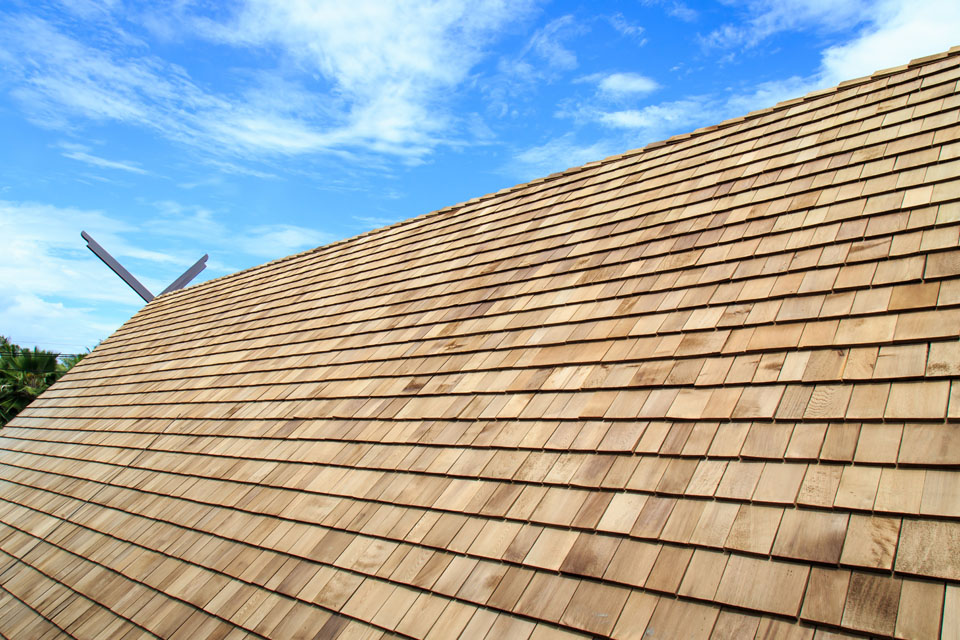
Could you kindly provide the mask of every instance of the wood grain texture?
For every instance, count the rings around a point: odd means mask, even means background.
[[[956,49],[739,118],[154,299],[0,432],[0,633],[7,637],[548,638],[702,638],[955,637],[960,617],[960,177],[960,50]]]

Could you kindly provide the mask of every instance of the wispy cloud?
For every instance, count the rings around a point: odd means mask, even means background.
[[[513,3],[486,0],[468,5],[442,1],[417,4],[361,0],[349,3],[292,3],[275,0],[245,0],[235,12],[221,12],[216,19],[194,15],[189,3],[170,8],[180,37],[197,37],[258,54],[261,66],[241,72],[233,69],[216,88],[193,79],[185,70],[116,35],[120,28],[105,19],[83,27],[100,31],[97,37],[74,37],[74,23],[19,14],[0,17],[0,62],[12,91],[35,123],[54,128],[72,128],[88,122],[116,122],[153,129],[164,137],[227,157],[284,156],[323,153],[385,154],[418,161],[439,146],[460,141],[477,129],[453,109],[456,94],[503,25],[529,12],[533,0]],[[565,50],[545,34],[536,48],[565,65]],[[121,8],[76,2],[74,15],[90,17]],[[100,163],[103,168],[123,168]]]
[[[667,138],[674,134],[691,130],[703,125],[715,123],[731,115],[739,115],[742,104],[734,105],[730,98],[723,100],[706,96],[691,96],[680,100],[669,101],[633,108],[619,108],[597,103],[580,104],[573,108],[558,112],[558,117],[566,118],[580,127],[595,125],[600,135],[594,134],[596,145],[608,155],[619,153]],[[596,156],[585,160],[597,160],[602,156]]]
[[[273,180],[281,178],[274,173],[263,171],[245,166],[239,165],[235,163],[213,159],[209,159],[207,163],[225,173]]]
[[[118,170],[143,175],[147,175],[149,172],[145,170],[136,163],[128,161],[116,161],[103,158],[89,153],[90,149],[87,146],[70,143],[61,143],[59,146],[64,149],[61,155],[67,158],[79,161],[93,166],[110,169]]]
[[[131,314],[135,306],[126,311],[102,313],[100,306],[95,304],[75,304],[51,298],[45,298],[30,292],[17,292],[0,302],[0,324],[6,337],[23,346],[39,346],[61,353],[81,353],[94,346],[118,328]],[[65,336],[65,326],[70,328]]]
[[[328,126],[303,127],[303,119],[267,120],[249,115],[229,122],[233,135],[243,140],[265,140],[272,145],[291,145],[294,151],[305,148],[361,146],[385,153],[420,157],[457,134],[460,122],[446,100],[467,77],[472,67],[484,56],[484,49],[503,25],[530,11],[530,2],[505,3],[494,0],[483,0],[469,5],[449,2],[409,3],[360,0],[348,4],[329,2],[311,4],[282,2],[278,0],[247,0],[235,16],[220,24],[201,18],[193,21],[200,33],[211,39],[241,47],[277,47],[293,62],[323,78],[329,85],[326,93],[333,107],[326,115]]]
[[[642,37],[645,31],[644,27],[639,24],[634,23],[626,19],[621,12],[612,15],[607,18],[611,26],[622,35],[639,39],[641,45],[646,43],[646,39]]]
[[[268,259],[273,259],[286,256],[302,250],[310,249],[330,242],[335,239],[333,235],[317,230],[295,225],[283,224],[253,226],[234,238],[233,244],[242,251],[250,255]]]
[[[362,228],[366,230],[379,228],[389,226],[399,221],[394,218],[371,216],[352,216],[352,219],[360,223],[357,228]]]
[[[87,250],[79,231],[86,230],[132,271],[151,290],[160,291],[191,262],[182,251],[145,250],[137,240],[138,227],[101,211],[59,207],[33,202],[0,201],[0,234],[5,240],[4,248],[7,258],[0,266],[0,325],[4,334],[23,344],[47,346],[68,352],[77,352],[94,345],[118,327],[142,304],[138,297]]]
[[[615,142],[607,139],[585,144],[578,142],[571,132],[542,144],[519,151],[515,154],[505,170],[511,174],[525,180],[532,179],[601,159],[624,149]]]
[[[608,97],[616,98],[629,97],[635,98],[652,92],[661,87],[656,81],[646,76],[632,72],[620,72],[605,74],[594,74],[578,79],[578,82],[588,82],[596,84],[600,93]]]
[[[643,99],[661,87],[653,78],[631,72],[611,73],[597,73],[579,78],[576,82],[594,84],[596,88],[592,95],[563,101],[555,113],[556,117],[568,120],[579,126],[594,124],[608,130],[617,130],[628,133],[627,137],[614,140],[609,138],[604,146],[623,150],[655,139],[689,123],[702,113],[704,98],[694,97],[652,105],[642,105]]]
[[[547,143],[522,151],[509,166],[519,176],[535,178],[533,168],[554,171],[574,165],[573,158],[587,162],[633,149],[708,125],[716,124],[722,121],[796,97],[815,88],[814,80],[795,77],[779,81],[761,83],[750,91],[715,95],[692,95],[679,99],[632,107],[605,98],[601,91],[596,98],[567,104],[556,112],[556,117],[568,120],[579,128],[594,125],[599,127],[599,135],[594,134],[594,143],[587,145],[576,145],[573,133],[567,133]]]
[[[609,127],[646,131],[648,136],[666,135],[671,131],[688,127],[697,119],[702,118],[705,105],[703,100],[691,99],[682,100],[651,105],[638,109],[629,109],[613,111],[601,111],[595,114],[599,122]]]
[[[58,4],[69,12],[80,17],[87,18],[109,18],[110,12],[114,10],[120,2],[120,0],[59,0]]]
[[[498,118],[508,117],[515,118],[521,115],[536,98],[540,85],[558,83],[564,76],[579,66],[578,58],[569,41],[588,30],[587,26],[578,22],[573,15],[563,15],[552,20],[535,31],[526,41],[523,47],[516,52],[502,55],[497,62],[496,73],[480,78],[480,87],[486,98],[489,113]]]
[[[336,240],[337,236],[320,230],[296,225],[279,223],[238,227],[225,221],[230,216],[225,213],[217,213],[206,207],[187,205],[170,200],[151,203],[159,214],[142,222],[142,228],[153,236],[186,239],[207,252],[214,253],[218,247],[225,253],[238,251],[261,261],[280,258],[295,252],[316,247]]]
[[[710,48],[754,47],[777,33],[789,30],[797,31],[812,30],[833,33],[846,29],[857,28],[854,36],[845,42],[828,47],[822,51],[821,65],[818,71],[799,82],[795,78],[783,82],[798,94],[826,87],[919,57],[945,50],[957,44],[957,35],[960,31],[960,5],[952,0],[927,0],[920,5],[910,0],[882,0],[878,2],[863,0],[750,0],[742,4],[747,18],[740,24],[727,24],[702,38],[703,44]]]
[[[585,27],[577,22],[573,15],[565,15],[552,20],[532,34],[522,49],[516,55],[502,57],[497,65],[502,80],[518,86],[528,86],[536,82],[555,79],[560,72],[570,71],[577,68],[579,63],[575,52],[567,45],[567,41],[584,31]]]
[[[0,265],[0,325],[2,332],[22,344],[52,346],[68,352],[79,352],[85,347],[91,347],[115,329],[139,307],[139,298],[108,270],[86,248],[79,234],[81,229],[87,230],[116,257],[135,270],[148,287],[154,288],[160,283],[142,269],[154,257],[154,264],[168,261],[177,262],[174,257],[152,252],[146,261],[140,259],[140,252],[124,238],[134,230],[131,225],[98,211],[56,207],[39,203],[0,201],[0,235],[5,239],[4,248],[6,258]]]
[[[683,2],[676,0],[641,0],[641,4],[649,7],[658,6],[662,8],[668,15],[686,22],[695,22],[699,17],[699,13]]]
[[[790,30],[814,29],[831,32],[847,29],[871,19],[878,11],[877,3],[861,0],[742,0],[734,5],[739,7],[745,18],[740,22],[725,24],[701,38],[701,43],[708,48],[754,47],[774,34]]]
[[[138,222],[125,221],[97,210],[58,207],[43,203],[0,201],[0,236],[5,239],[6,260],[0,263],[0,325],[4,333],[26,343],[53,345],[64,338],[64,326],[69,326],[75,349],[94,344],[123,323],[143,302],[89,252],[79,234],[85,229],[152,291],[159,292],[206,251],[212,256],[204,275],[218,275],[331,242],[337,238],[321,230],[291,224],[233,225],[225,222],[226,216],[207,209],[168,201],[153,203],[154,215],[142,215]],[[244,260],[241,264],[226,264],[223,255],[230,261]]]
[[[960,4],[952,0],[927,0],[921,4],[905,0],[888,0],[873,7],[869,14],[870,20],[855,39],[846,43],[830,47],[823,52],[820,85],[829,86],[845,80],[865,75],[881,69],[902,64],[911,59],[946,50],[960,42]]]
[[[669,2],[667,9],[668,14],[685,22],[695,22],[699,17],[699,13],[684,3],[682,2]]]
[[[718,94],[692,95],[652,104],[643,104],[640,100],[656,86],[651,79],[631,74],[595,74],[581,78],[580,82],[595,82],[599,88],[594,96],[564,101],[555,112],[556,117],[570,121],[577,127],[600,126],[592,145],[577,146],[571,132],[521,152],[510,166],[518,175],[534,177],[528,167],[556,170],[571,163],[568,158],[593,160],[754,111],[826,87],[953,46],[960,29],[960,5],[946,0],[929,0],[922,12],[906,0],[886,0],[874,6],[872,12],[858,13],[862,6],[855,0],[846,0],[836,3],[813,0],[789,0],[784,3],[758,0],[747,4],[753,15],[744,25],[730,27],[729,38],[718,31],[712,34],[716,46],[751,46],[780,30],[808,28],[815,22],[828,29],[837,30],[865,19],[866,23],[848,42],[823,49],[820,68],[808,76],[796,76],[760,83],[749,89]]]
[[[0,62],[4,66],[12,92],[26,107],[25,113],[34,123],[55,128],[70,128],[72,122],[114,122],[155,129],[168,137],[183,141],[194,140],[202,131],[202,123],[207,114],[229,110],[229,103],[205,93],[192,82],[184,71],[155,57],[139,55],[135,52],[92,47],[73,38],[53,24],[33,16],[0,17]]]
[[[563,70],[575,69],[578,65],[576,53],[566,46],[564,41],[579,32],[581,28],[576,22],[572,15],[566,15],[553,20],[536,32],[531,38],[521,58],[529,51],[533,51],[551,67]]]

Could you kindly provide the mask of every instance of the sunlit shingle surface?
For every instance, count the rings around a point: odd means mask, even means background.
[[[960,48],[776,107],[159,298],[141,311],[7,427],[0,438],[0,632],[7,637],[76,637],[479,638],[828,638],[862,634],[935,639],[960,623]]]

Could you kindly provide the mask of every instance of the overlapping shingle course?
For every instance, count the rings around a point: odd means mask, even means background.
[[[0,448],[0,632],[9,637],[282,637],[551,638],[555,637],[824,638],[865,635],[923,638],[960,634],[960,50],[953,50],[709,128],[154,300],[2,431]]]

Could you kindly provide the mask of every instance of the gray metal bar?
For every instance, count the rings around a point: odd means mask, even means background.
[[[143,299],[148,303],[153,300],[155,296],[118,262],[86,232],[82,231],[81,236],[88,244],[88,248],[137,293]]]
[[[167,288],[162,291],[160,295],[181,289],[187,285],[191,280],[205,268],[205,264],[208,259],[208,255],[204,254],[199,260],[172,283]]]

